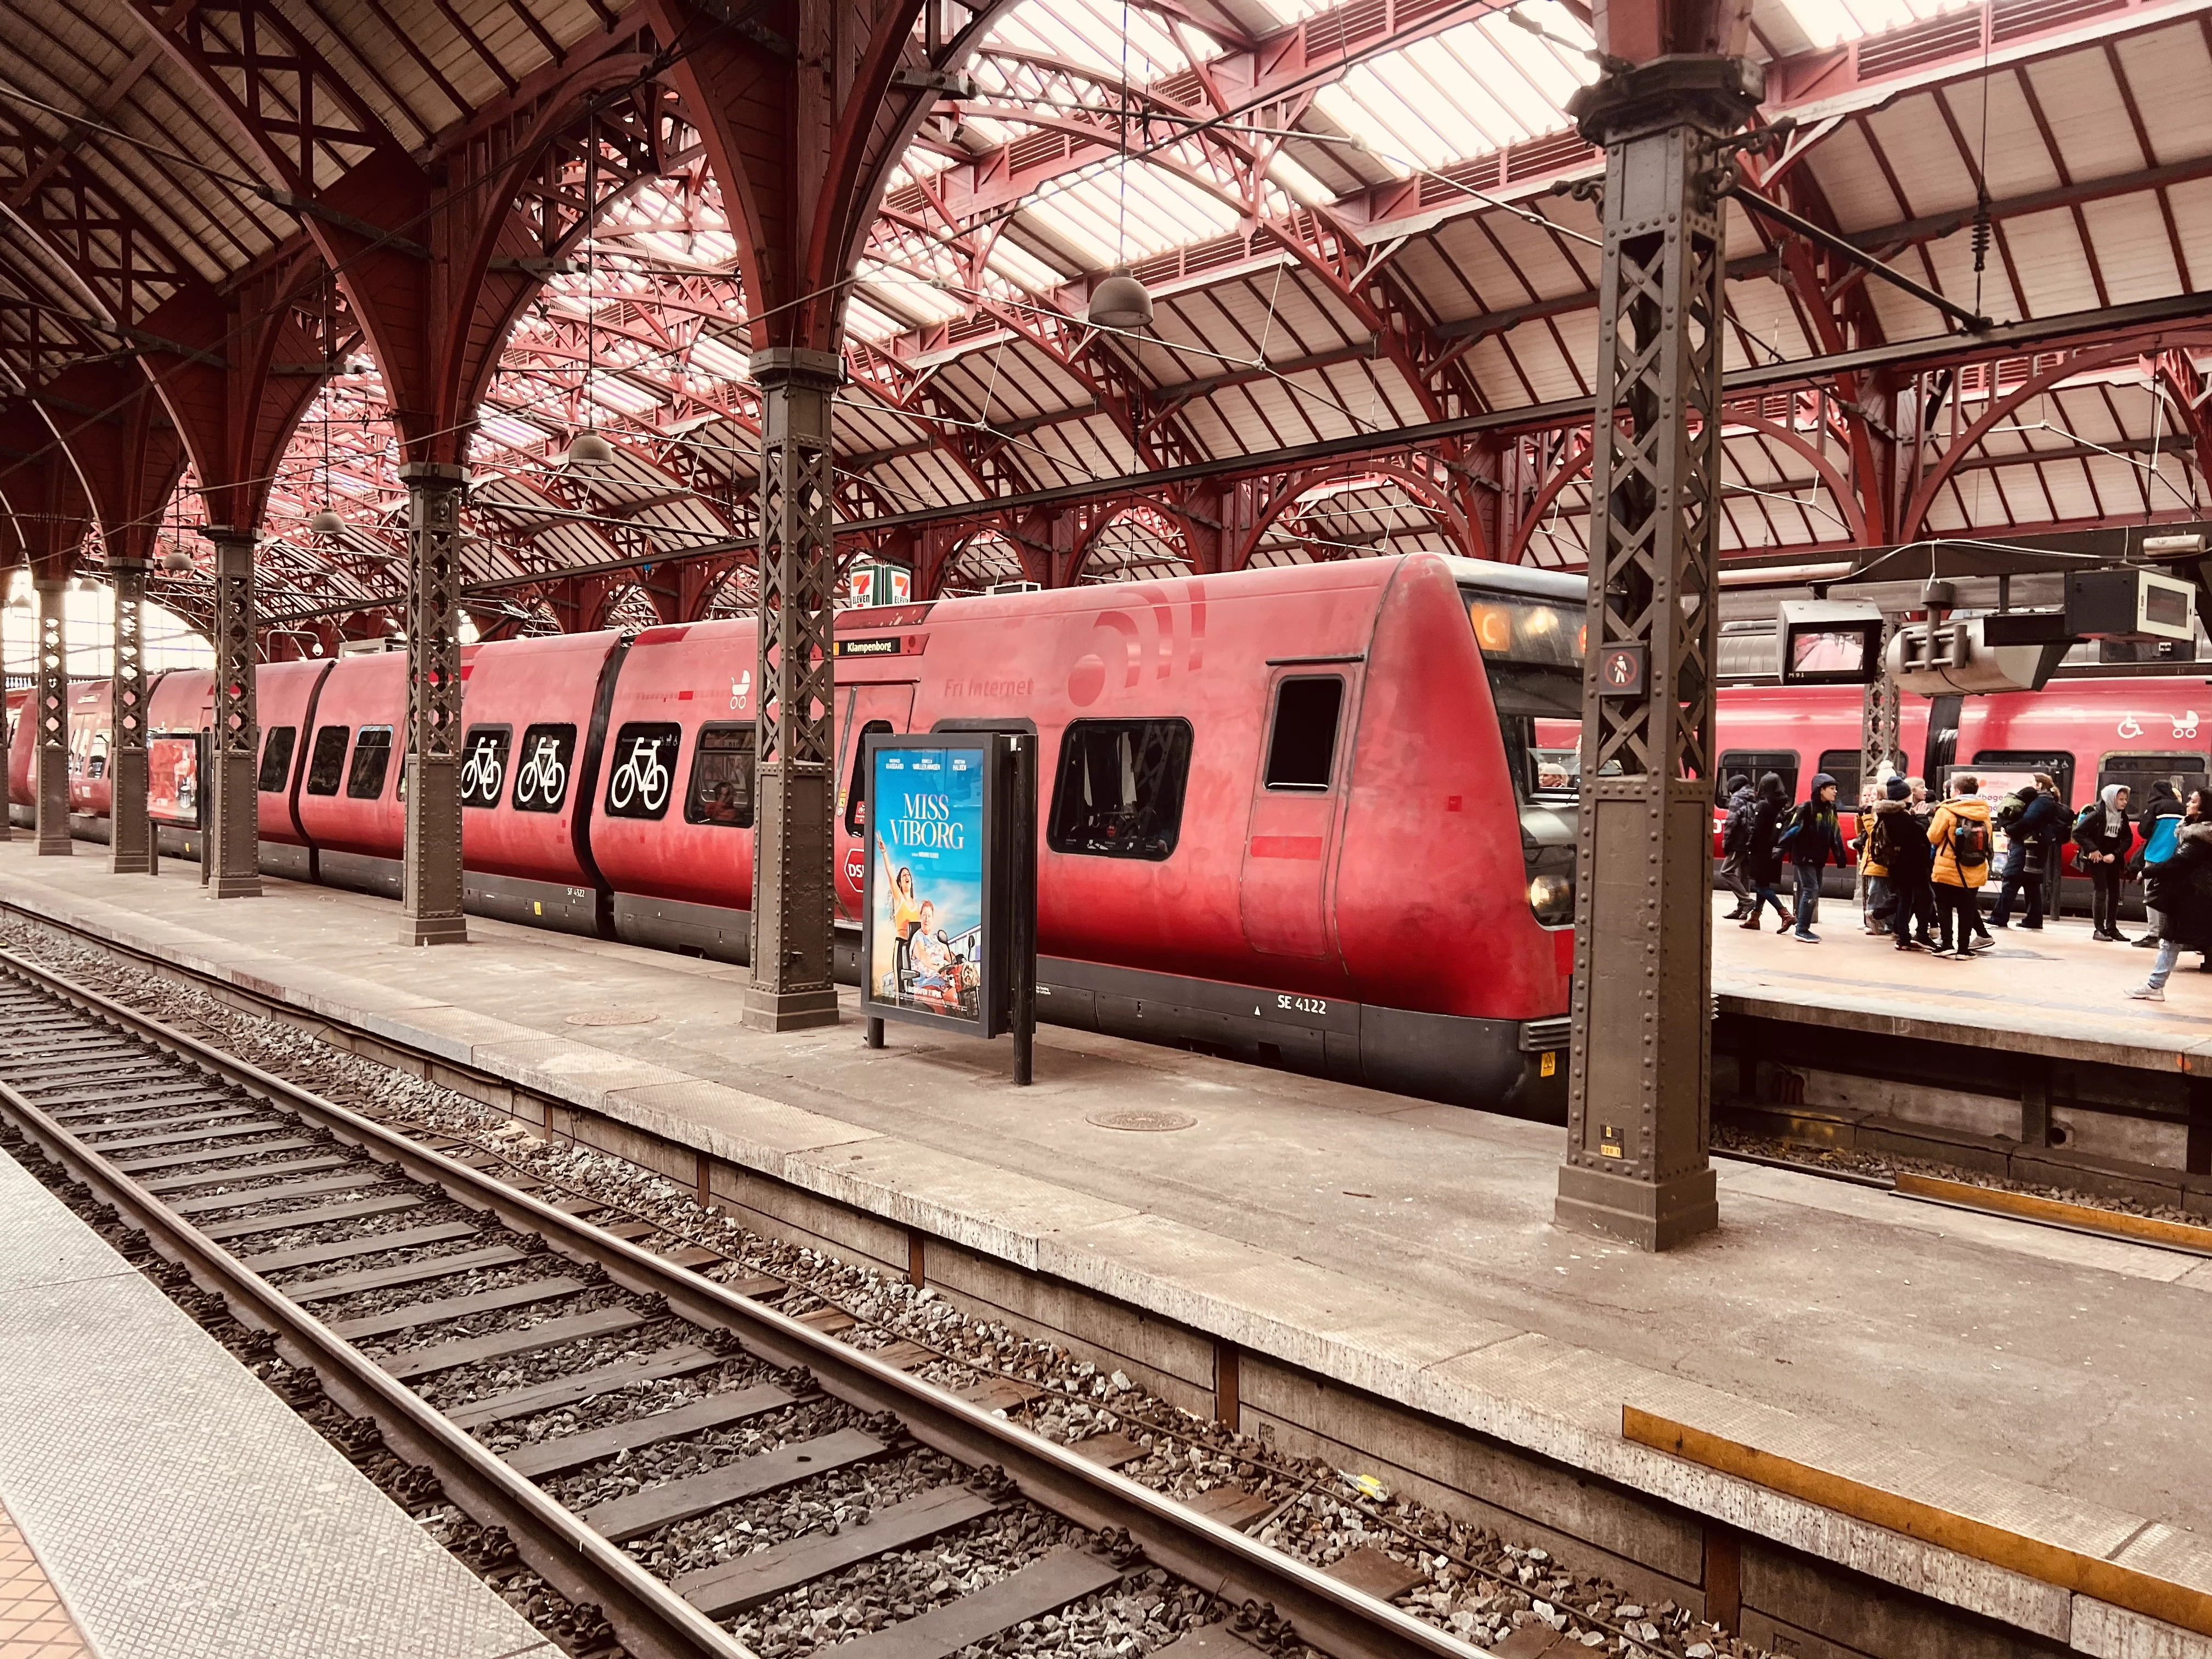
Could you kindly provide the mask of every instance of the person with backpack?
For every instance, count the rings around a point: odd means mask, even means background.
[[[1777,890],[1783,859],[1778,847],[1787,797],[1778,774],[1766,773],[1759,780],[1752,811],[1745,860],[1746,875],[1753,886],[1753,906],[1747,917],[1738,925],[1753,932],[1760,927],[1765,908],[1771,903],[1780,920],[1779,931],[1786,931],[1791,923]]]
[[[1978,795],[1978,780],[1964,773],[1952,779],[1951,793],[1930,821],[1926,837],[1935,854],[1931,877],[1938,918],[1937,956],[1954,960],[1968,960],[1972,952],[1993,945],[1993,939],[1981,924],[1977,894],[1988,879],[1992,847],[1990,805]]]
[[[2136,838],[2128,813],[2130,792],[2125,784],[2106,785],[2098,800],[2087,806],[2073,823],[2072,839],[2093,881],[2093,939],[2108,942],[2126,942],[2118,928],[2118,908],[2129,854]]]
[[[1935,948],[1929,930],[1936,917],[1929,879],[1933,856],[1923,823],[1914,813],[1910,787],[1905,779],[1893,777],[1875,808],[1866,857],[1883,868],[1889,892],[1888,929],[1894,936],[1896,950],[1911,951]]]
[[[1839,866],[1845,862],[1844,841],[1835,808],[1839,787],[1832,775],[1817,772],[1811,780],[1807,799],[1796,806],[1778,844],[1794,867],[1796,884],[1795,939],[1802,942],[1820,942],[1810,927],[1817,918],[1822,872],[1831,861]]]
[[[2172,857],[2185,811],[2176,790],[2178,780],[2157,779],[2148,787],[2147,800],[2136,823],[2140,842],[2127,868],[2130,877],[2145,881],[2146,931],[2132,942],[2137,947],[2155,946],[2163,929],[2160,910],[2153,902],[2150,872]]]
[[[1751,828],[1757,797],[1747,775],[1736,772],[1727,780],[1729,793],[1722,834],[1721,878],[1735,896],[1736,904],[1726,920],[1740,921],[1752,913],[1753,899],[1747,861]]]
[[[2172,850],[2165,860],[2145,865],[2146,900],[2160,918],[2157,957],[2144,984],[2129,989],[2125,994],[2136,1000],[2163,1001],[2167,981],[2183,950],[2212,951],[2212,821],[2208,821],[2204,793],[2191,793],[2181,819],[2165,819],[2174,825]]]
[[[2024,930],[2040,931],[2044,921],[2045,877],[2051,866],[2050,849],[2066,831],[2069,820],[2051,775],[2036,772],[2029,783],[2002,803],[1993,817],[1993,827],[2005,832],[2008,845],[2001,872],[2001,890],[1989,922],[1991,927],[2007,928],[2022,887],[2027,890],[2027,914],[2020,924]],[[2014,806],[2019,805],[2008,821],[2007,809]]]

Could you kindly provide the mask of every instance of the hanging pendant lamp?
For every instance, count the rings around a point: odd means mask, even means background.
[[[591,392],[596,375],[596,328],[593,313],[596,293],[596,251],[589,219],[595,204],[598,141],[593,132],[586,152],[582,231],[586,289],[584,314],[586,359],[581,399],[586,417],[590,418]],[[571,466],[604,466],[614,464],[617,457],[611,445],[592,427],[587,427],[573,439],[566,459]]]
[[[310,531],[318,536],[334,537],[342,535],[345,529],[344,520],[331,507],[326,506],[312,515],[309,524]]]
[[[1151,326],[1154,315],[1152,298],[1143,284],[1131,274],[1127,264],[1118,265],[1091,290],[1085,315],[1093,326],[1125,331],[1139,330]]]
[[[1133,331],[1152,326],[1154,313],[1152,298],[1143,284],[1133,276],[1127,260],[1127,210],[1130,92],[1127,65],[1129,8],[1124,0],[1122,15],[1118,150],[1119,222],[1117,228],[1117,250],[1122,259],[1091,291],[1086,308],[1087,319],[1093,327]]]

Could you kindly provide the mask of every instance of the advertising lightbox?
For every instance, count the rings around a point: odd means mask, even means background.
[[[155,823],[195,830],[204,827],[204,756],[201,733],[187,732],[156,732],[149,737],[148,811]]]
[[[864,928],[864,1011],[868,1016],[948,1025],[988,1037],[1003,1027],[992,1017],[999,1000],[989,945],[994,939],[992,739],[988,734],[946,733],[898,738],[872,735],[867,758],[872,847]]]

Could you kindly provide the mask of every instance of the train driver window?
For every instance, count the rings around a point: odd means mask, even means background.
[[[1345,684],[1340,676],[1288,678],[1278,688],[1273,731],[1263,781],[1268,789],[1322,792],[1330,786]]]
[[[1161,860],[1171,856],[1178,838],[1192,744],[1192,726],[1183,719],[1074,721],[1065,731],[1053,796],[1047,845],[1059,853]]]
[[[465,738],[459,777],[459,798],[463,807],[483,809],[498,805],[507,772],[513,728],[505,725],[481,724],[469,727]]]
[[[344,726],[326,726],[318,729],[312,751],[306,789],[311,795],[332,796],[337,794],[344,774],[346,755],[350,732]]]
[[[655,820],[664,817],[670,802],[682,728],[673,723],[634,722],[623,725],[607,751],[608,778],[605,802],[605,811],[612,817]]]
[[[281,793],[288,788],[298,729],[289,725],[269,728],[265,734],[257,780],[258,789],[263,793]]]
[[[577,736],[574,724],[535,724],[526,728],[516,757],[512,805],[516,811],[539,812],[558,811],[566,798]]]
[[[2099,794],[2106,785],[2122,784],[2130,790],[2130,811],[2138,815],[2147,802],[2153,782],[2165,781],[2185,805],[2190,792],[2204,788],[2207,783],[2207,757],[2202,753],[2108,753],[2101,757],[2098,779]]]
[[[699,732],[684,809],[684,820],[690,823],[744,829],[753,826],[754,753],[756,729],[752,722],[707,724]]]
[[[858,836],[864,833],[866,823],[866,788],[867,777],[866,738],[872,732],[889,734],[895,729],[890,720],[872,720],[863,724],[855,738],[844,817],[845,828],[848,834]]]
[[[1788,799],[1796,799],[1800,757],[1796,751],[1723,751],[1716,781],[1716,803],[1725,805],[1728,794],[1728,778],[1741,773],[1755,787],[1761,777],[1770,772],[1778,775]]]
[[[392,750],[392,728],[386,726],[364,726],[359,731],[346,781],[346,794],[349,799],[375,799],[382,796]]]
[[[1820,751],[1815,770],[1830,775],[1838,782],[1837,805],[1844,811],[1854,811],[1858,805],[1863,757],[1862,750],[1853,749]]]
[[[86,767],[86,775],[89,779],[97,780],[106,776],[108,757],[109,736],[105,732],[94,732],[89,741]]]
[[[2075,759],[2070,752],[2039,750],[2014,750],[1983,749],[1975,753],[1973,765],[1991,769],[2031,773],[2042,771],[2054,777],[2061,801],[2072,801]],[[2204,769],[2203,756],[2184,757],[2199,772]]]

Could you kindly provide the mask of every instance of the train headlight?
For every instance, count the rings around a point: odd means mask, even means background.
[[[1574,908],[1574,882],[1571,875],[1546,873],[1534,876],[1528,884],[1528,893],[1529,905],[1537,920],[1546,926],[1559,926],[1572,922]]]

